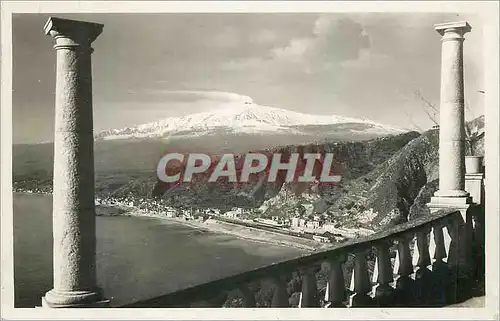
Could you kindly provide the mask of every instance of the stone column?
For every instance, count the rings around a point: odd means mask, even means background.
[[[463,60],[463,35],[472,29],[467,22],[453,22],[434,25],[436,29],[442,36],[441,82],[440,105],[439,161],[439,189],[430,203],[441,203],[466,204],[470,202],[469,194],[465,190],[465,146],[464,101]]]
[[[100,290],[96,285],[96,262],[95,253],[96,249],[95,226],[93,138],[91,55],[93,50],[90,45],[102,31],[103,25],[93,23],[55,18],[51,17],[47,22],[44,28],[45,33],[55,38],[55,48],[57,55],[55,107],[54,168],[53,191],[53,262],[54,266],[53,287],[42,299],[42,306],[51,308],[62,307],[90,307],[105,303]]]
[[[474,214],[474,207],[471,206],[472,200],[469,193],[465,189],[465,134],[464,101],[463,49],[464,34],[472,29],[466,21],[436,24],[435,28],[442,36],[441,82],[440,105],[439,162],[439,189],[434,195],[428,205],[431,213],[442,208],[452,208],[460,211],[462,220],[456,222],[455,239],[457,251],[457,260],[459,276],[472,276],[474,263],[471,256],[472,242],[472,218]]]

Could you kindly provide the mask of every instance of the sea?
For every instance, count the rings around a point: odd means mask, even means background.
[[[144,217],[112,216],[108,217],[98,216],[96,222],[97,244],[96,254],[98,286],[102,288],[106,297],[111,300],[111,307],[117,307],[129,303],[158,296],[188,287],[207,282],[303,255],[304,250],[256,242],[229,235],[200,230],[163,219]],[[14,273],[15,307],[24,308],[32,308],[41,304],[41,297],[52,288],[53,273],[52,252],[52,196],[47,194],[14,193],[13,200],[14,246]]]

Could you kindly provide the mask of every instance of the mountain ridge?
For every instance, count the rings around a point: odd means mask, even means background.
[[[371,132],[382,135],[399,134],[410,130],[382,124],[370,120],[334,115],[313,115],[282,109],[254,104],[250,101],[225,103],[212,111],[195,113],[180,117],[171,117],[160,120],[139,125],[115,129],[108,129],[100,132],[95,136],[97,140],[168,138],[174,136],[181,136],[190,137],[210,134],[216,132],[226,132],[252,134],[277,134],[282,133],[298,135],[304,134],[308,126],[334,126],[352,124],[352,128],[347,128],[353,132]]]

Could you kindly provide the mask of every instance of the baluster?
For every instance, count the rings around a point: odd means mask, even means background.
[[[328,260],[327,263],[329,266],[329,273],[325,295],[324,301],[326,302],[325,307],[346,307],[343,303],[346,298],[346,291],[344,275],[343,271],[342,266],[346,260],[346,255],[339,255],[338,257]]]
[[[247,308],[251,308],[256,307],[256,305],[255,294],[251,291],[247,285],[241,285],[239,289],[242,295],[243,301],[243,307]]]
[[[393,291],[391,284],[393,281],[393,274],[390,255],[389,249],[392,242],[381,242],[375,246],[377,252],[373,276],[372,277],[372,282],[377,284],[372,288],[372,298],[377,298],[378,304],[381,305],[385,305],[388,301],[389,297]]]
[[[415,240],[413,256],[413,262],[414,272],[411,276],[414,280],[420,277],[428,271],[428,267],[431,265],[431,261],[429,251],[429,246],[428,237],[429,231],[425,230],[426,231],[420,231],[416,233]]]
[[[448,255],[446,261],[449,267],[455,268],[458,264],[459,250],[458,244],[459,234],[459,222],[460,216],[456,215],[449,218],[445,221],[446,230],[450,236],[451,240]]]
[[[304,307],[320,307],[320,301],[319,292],[317,286],[316,273],[319,267],[306,267],[300,269],[302,276],[302,287],[301,296],[299,302],[299,308]]]
[[[426,294],[427,300],[427,304],[443,306],[446,302],[446,297],[447,281],[449,277],[449,271],[447,262],[451,243],[451,238],[445,225],[443,219],[433,223],[433,224],[430,236],[429,248],[431,263],[432,277],[426,281],[428,291]]]
[[[478,251],[484,246],[484,233],[483,226],[482,217],[480,217],[481,214],[477,213],[479,214],[472,216],[473,229],[474,247],[476,256],[477,255],[479,255]]]
[[[411,302],[411,297],[412,285],[413,281],[411,277],[413,270],[412,259],[410,247],[411,235],[404,235],[396,240],[397,244],[397,249],[395,262],[393,270],[394,278],[393,287],[397,290],[398,294],[397,296],[398,300],[397,304],[405,305],[409,302]]]
[[[471,251],[472,246],[471,241],[471,227],[472,229],[471,215],[465,210],[463,211],[457,211],[455,214],[448,217],[447,227],[451,240],[449,254],[447,259],[448,273],[446,285],[446,292],[447,304],[456,303],[458,298],[457,295],[460,291],[458,285],[465,280],[471,280],[473,270],[471,264]]]
[[[460,210],[454,215],[450,216],[449,221],[447,225],[448,231],[451,236],[451,242],[448,262],[448,266],[455,268],[458,272],[457,277],[463,279],[469,278],[473,274],[474,270],[472,251],[473,246],[472,241],[472,213],[467,210]]]
[[[478,205],[477,212],[473,217],[474,236],[474,256],[477,267],[477,275],[478,279],[483,279],[485,271],[484,268],[485,249],[484,244],[485,246],[484,223],[484,207]]]
[[[477,206],[475,210],[476,212],[474,216],[473,214],[473,219],[474,237],[478,247],[484,246],[484,207],[480,206]]]
[[[473,225],[473,215],[476,210],[475,206],[469,208],[460,210],[463,220],[460,225],[459,240],[460,255],[459,259],[460,264],[459,273],[461,278],[471,278],[475,275],[476,269],[476,265],[473,256],[473,236],[474,232]]]
[[[288,307],[289,307],[289,297],[287,291],[287,283],[284,276],[283,275],[280,275],[273,277],[273,283],[275,284],[275,288],[274,289],[271,303],[271,307],[279,308]]]
[[[430,239],[429,250],[433,268],[434,270],[436,265],[440,265],[447,262],[450,250],[451,241],[451,237],[448,232],[448,229],[444,226],[442,222],[437,222],[432,228],[431,237]]]
[[[431,271],[431,258],[429,252],[429,240],[431,229],[428,227],[417,232],[415,238],[413,257],[413,272],[410,276],[414,281],[412,290],[413,298],[413,304],[426,304],[427,302],[426,292],[429,287],[428,283]]]
[[[396,258],[394,267],[393,272],[396,276],[394,282],[394,287],[399,288],[399,284],[404,282],[404,279],[409,279],[411,274],[413,273],[412,257],[410,247],[409,248],[410,239],[407,235],[396,240],[397,246]]]
[[[368,294],[371,290],[371,285],[368,268],[366,257],[368,251],[364,250],[355,253],[354,262],[354,266],[351,279],[350,291],[354,293],[349,296],[349,307],[367,305],[371,302],[371,298]]]

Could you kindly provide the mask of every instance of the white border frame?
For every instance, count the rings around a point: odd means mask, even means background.
[[[200,1],[195,5],[190,1],[179,2],[171,1],[55,1],[47,2],[2,0],[1,5],[1,93],[1,195],[1,263],[1,310],[2,318],[15,319],[138,319],[142,320],[181,319],[204,320],[208,318],[224,320],[251,320],[270,319],[311,320],[353,319],[357,320],[394,319],[459,319],[470,320],[499,319],[498,277],[499,229],[499,161],[499,45],[499,3],[495,1],[454,2],[450,1],[407,2],[391,1],[320,1],[254,1]],[[36,309],[14,308],[13,263],[12,122],[12,13],[87,13],[101,13],[218,12],[388,12],[474,12],[480,14],[484,22],[483,46],[486,83],[485,105],[486,121],[485,160],[487,168],[486,191],[486,262],[486,308],[451,308],[431,309],[423,308],[413,309],[409,308],[319,309],[186,309],[122,309],[118,308],[98,309]]]

